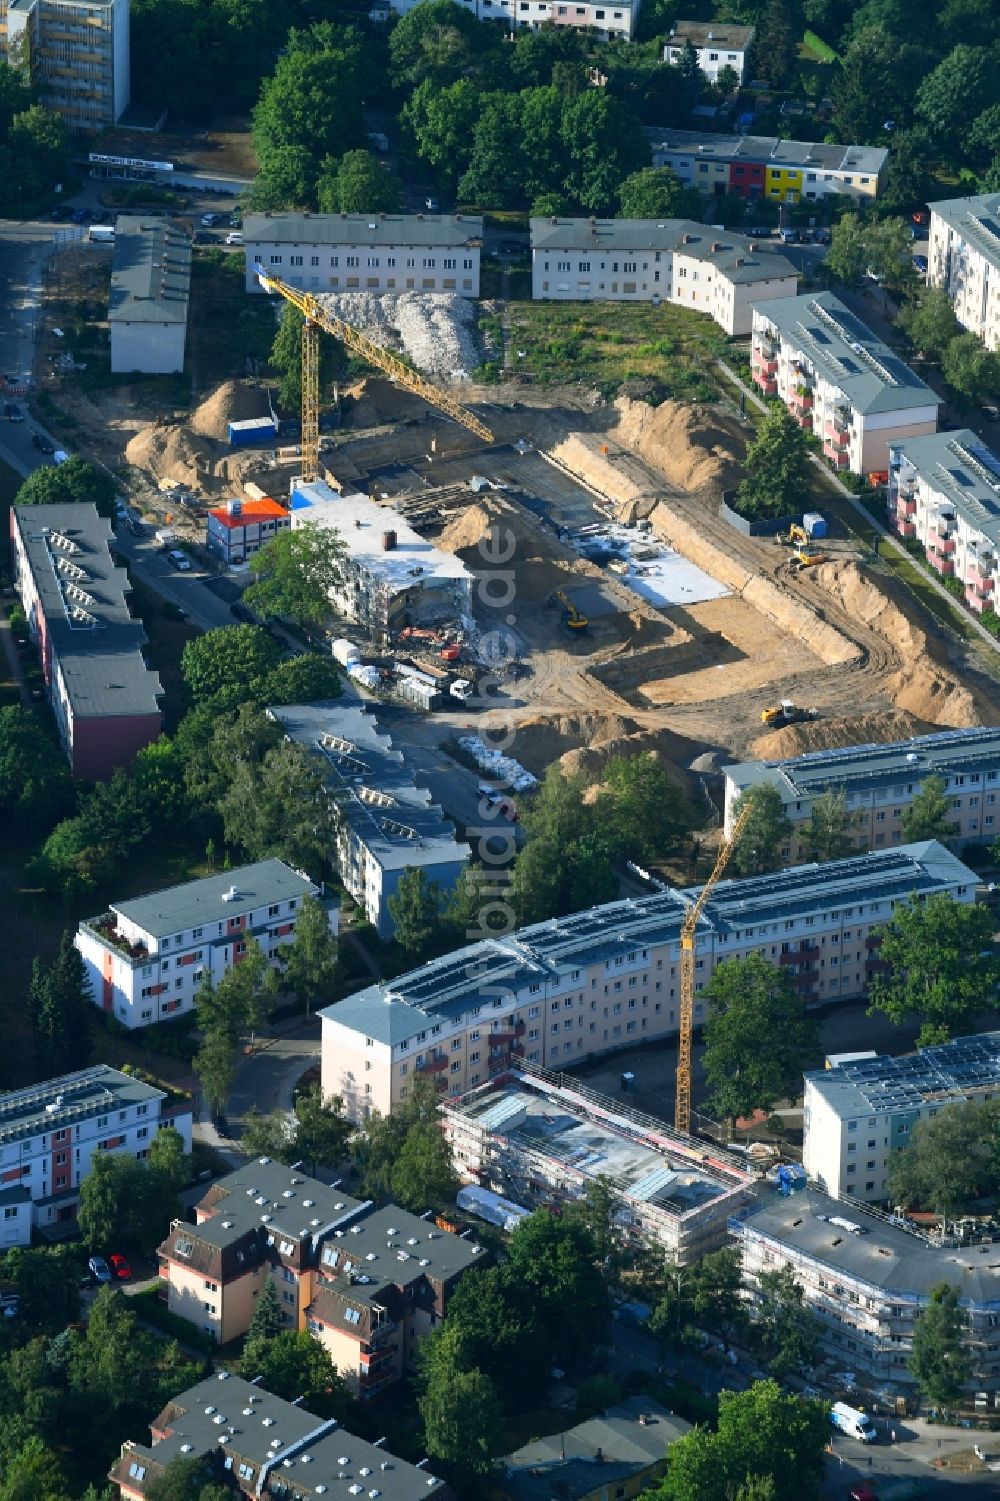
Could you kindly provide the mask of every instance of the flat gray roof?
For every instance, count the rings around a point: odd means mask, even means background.
[[[198,1226],[184,1227],[196,1239],[223,1248],[238,1240],[249,1231],[265,1229],[277,1239],[284,1236],[294,1241],[311,1239],[331,1225],[348,1223],[365,1208],[365,1204],[336,1188],[331,1188],[295,1169],[268,1158],[254,1159],[212,1184],[198,1207],[216,1211]]]
[[[392,1204],[359,1220],[329,1240],[320,1255],[320,1266],[331,1275],[348,1256],[362,1277],[367,1273],[380,1280],[402,1287],[424,1276],[440,1283],[446,1283],[472,1266],[487,1259],[482,1247],[459,1235],[436,1228],[433,1219],[423,1219]]]
[[[1000,727],[940,731],[895,742],[864,744],[805,753],[796,757],[751,761],[723,766],[722,773],[740,790],[760,785],[775,786],[785,802],[808,799],[830,788],[843,788],[848,795],[897,786],[902,797],[910,785],[915,787],[930,776],[977,775],[985,783],[991,772],[993,782],[1000,778]]]
[[[794,265],[778,252],[731,231],[717,230],[691,220],[552,218],[535,217],[530,220],[532,249],[554,253],[565,250],[601,253],[655,252],[680,253],[713,265],[732,282],[743,283],[795,277],[799,274]]]
[[[758,1199],[743,1218],[729,1222],[732,1233],[771,1241],[858,1281],[891,1294],[924,1302],[942,1281],[957,1287],[961,1301],[1000,1308],[1000,1246],[987,1247],[988,1255],[979,1255],[980,1247],[958,1248],[932,1246],[923,1236],[887,1223],[884,1217],[866,1211],[855,1202],[847,1206],[811,1186],[784,1196],[769,1183],[758,1188]],[[833,1215],[851,1221],[866,1233],[856,1234],[828,1222]]]
[[[970,428],[952,432],[943,432],[901,440],[893,446],[933,489],[965,520],[969,527],[985,536],[994,547],[1000,547],[1000,460]]]
[[[384,870],[397,870],[409,867],[431,867],[447,862],[461,862],[469,856],[469,845],[457,842],[454,825],[447,819],[426,788],[418,786],[404,754],[364,706],[332,700],[303,705],[279,706],[268,710],[289,739],[305,748],[316,762],[343,818]]]
[[[556,980],[579,967],[629,954],[644,946],[678,942],[686,911],[701,887],[672,889],[605,905],[523,928],[507,938],[488,940],[462,948],[389,981],[375,984],[320,1011],[322,1016],[393,1047],[405,1043],[442,1019],[457,1019],[482,1006],[484,995],[515,995],[523,986]],[[808,915],[833,918],[842,906],[889,900],[907,900],[912,894],[974,886],[979,878],[938,842],[929,841],[861,854],[837,862],[803,864],[763,876],[719,881],[701,916],[701,932],[721,936]]]
[[[471,579],[470,570],[457,555],[439,549],[413,529],[400,512],[357,492],[341,494],[323,481],[308,483],[295,480],[288,507],[293,517],[293,526],[306,521],[336,529],[346,555],[358,568],[392,593],[413,589],[416,584]],[[383,534],[390,529],[395,535],[395,543],[390,551],[382,547]]]
[[[683,46],[688,39],[697,48],[707,47],[711,44],[723,49],[741,50],[746,48],[754,34],[755,27],[722,22],[706,22],[687,20],[677,20],[673,24],[666,40],[666,46]]]
[[[167,220],[147,216],[123,215],[116,221],[109,309],[109,323],[186,324],[190,297],[191,246],[188,238]]]
[[[158,939],[207,923],[232,919],[269,903],[277,903],[314,894],[319,890],[314,883],[279,860],[272,858],[171,887],[144,897],[112,904],[112,910]],[[235,895],[231,901],[224,898],[234,887]]]
[[[11,508],[45,617],[48,636],[60,666],[74,716],[80,719],[158,715],[162,688],[157,674],[148,668],[141,652],[147,640],[143,624],[128,613],[127,596],[131,590],[125,568],[114,565],[110,550],[115,538],[110,521],[99,515],[93,503],[58,503]]]
[[[943,400],[829,291],[809,296],[758,303],[754,309],[754,329],[760,320],[766,320],[816,369],[820,376],[836,387],[859,413],[877,413],[941,405]]]
[[[0,1095],[0,1145],[28,1138],[43,1132],[70,1127],[84,1119],[118,1110],[133,1104],[161,1101],[167,1098],[166,1092],[105,1064],[101,1064],[35,1085]]]
[[[734,161],[777,167],[786,166],[876,176],[884,166],[889,153],[886,148],[868,146],[792,140],[776,137],[692,131],[653,126],[646,129],[653,152],[680,152],[707,160]]]
[[[482,216],[427,214],[398,215],[386,214],[318,214],[295,212],[245,214],[243,229],[248,258],[252,260],[251,244],[270,243],[363,246],[463,247],[483,239],[483,222]]]
[[[902,1057],[884,1055],[847,1061],[828,1069],[807,1072],[805,1077],[842,1120],[869,1114],[913,1114],[929,1101],[938,1104],[964,1101],[1000,1091],[1000,1030],[961,1038]]]
[[[930,211],[956,232],[995,268],[1000,269],[1000,192],[938,201],[930,204]]]
[[[505,1473],[502,1490],[515,1501],[552,1501],[553,1495],[568,1501],[600,1492],[610,1494],[611,1488],[663,1461],[669,1445],[691,1431],[691,1425],[646,1396],[634,1396],[563,1432],[532,1440],[504,1459]]]

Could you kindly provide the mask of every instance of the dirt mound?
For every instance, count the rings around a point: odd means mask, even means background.
[[[904,666],[885,685],[897,708],[929,724],[961,728],[1000,721],[1000,709],[962,683],[948,662],[944,647],[919,625],[913,616],[913,606],[887,582],[880,579],[877,586],[854,564],[824,564],[820,571],[821,581],[854,617],[879,630],[900,655]]]
[[[518,595],[535,600],[543,599],[553,591],[579,581],[580,577],[602,577],[599,570],[542,530],[528,512],[491,496],[469,506],[443,529],[438,540],[440,548],[456,554],[472,568],[488,566],[491,553],[495,561],[495,547],[501,547],[505,554],[510,546],[508,535],[513,538],[515,548],[508,566],[516,566],[518,575]],[[498,542],[484,551],[481,545],[493,527],[498,529]]]
[[[890,710],[882,713],[833,719],[822,719],[769,732],[760,736],[751,743],[750,754],[761,759],[776,759],[800,755],[806,752],[867,744],[883,744],[908,738],[933,731],[934,725],[902,710]]]
[[[191,431],[200,436],[222,440],[227,439],[227,423],[269,416],[270,410],[266,393],[258,387],[244,382],[226,381],[194,410],[190,420]]]
[[[151,475],[155,482],[164,481],[200,490],[213,486],[213,476],[217,460],[213,446],[192,434],[188,428],[179,426],[153,426],[140,431],[127,444],[124,454],[128,463]]]
[[[746,433],[733,418],[721,412],[670,401],[653,406],[621,396],[615,403],[620,418],[613,436],[657,468],[675,488],[685,491],[713,490],[717,492],[735,487],[741,476],[741,465],[746,449]]]
[[[518,723],[512,753],[540,778],[550,764],[558,762],[566,773],[579,773],[591,780],[598,780],[607,760],[618,755],[629,757],[652,752],[670,773],[687,787],[691,781],[689,766],[700,750],[696,743],[666,730],[651,731],[640,728],[636,721],[622,715],[582,713],[556,716],[541,715]]]

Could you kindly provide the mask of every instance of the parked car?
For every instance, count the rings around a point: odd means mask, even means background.
[[[193,243],[197,245],[202,245],[216,243],[218,242],[217,236],[211,233],[203,231],[197,231],[193,237]]]
[[[113,1275],[120,1280],[128,1280],[132,1275],[132,1270],[128,1262],[125,1257],[118,1253],[112,1253],[108,1259]]]
[[[4,414],[6,418],[12,422],[23,422],[25,419],[24,413],[16,403],[6,402],[4,405]]]
[[[82,208],[77,208],[72,211],[71,216],[72,222],[78,224],[83,224],[89,216],[88,211]]]
[[[38,432],[33,432],[31,440],[33,446],[42,453],[51,454],[54,452],[54,445],[42,434]]]
[[[916,270],[922,274],[926,274],[928,270],[928,261],[925,256],[917,254],[913,256],[913,263]]]
[[[112,1275],[107,1263],[104,1258],[96,1255],[90,1257],[88,1263],[89,1270],[95,1280],[100,1284],[111,1283]]]
[[[830,229],[824,227],[816,230],[814,238],[816,243],[821,245],[830,246],[832,238]]]
[[[180,571],[191,571],[191,562],[185,553],[179,549],[172,549],[167,554],[167,559],[171,566]]]
[[[226,236],[225,243],[228,246],[244,246],[244,237],[242,231],[237,230],[229,232]]]
[[[0,1295],[0,1312],[4,1318],[10,1319],[15,1317],[19,1311],[19,1295],[14,1293]]]

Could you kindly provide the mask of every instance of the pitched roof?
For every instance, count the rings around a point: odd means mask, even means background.
[[[243,232],[248,255],[254,242],[313,245],[398,246],[457,248],[482,240],[484,220],[478,216],[422,214],[317,214],[288,211],[250,214],[244,216]]]
[[[532,250],[553,253],[563,250],[595,253],[678,253],[712,265],[729,280],[740,284],[797,277],[797,268],[779,252],[739,234],[683,219],[629,219],[545,218],[537,217],[530,220]]]
[[[814,168],[818,171],[835,171],[851,175],[878,176],[889,155],[887,148],[822,142],[810,142],[747,134],[722,134],[705,131],[692,131],[654,126],[646,130],[654,154],[682,153],[706,160],[743,162],[773,167]]]
[[[120,215],[116,223],[109,308],[109,323],[186,324],[190,297],[191,245],[186,236],[167,220],[146,216]]]
[[[511,1501],[549,1501],[554,1496],[570,1501],[597,1493],[610,1494],[610,1488],[652,1469],[665,1459],[669,1445],[691,1431],[691,1425],[648,1397],[634,1396],[568,1430],[531,1441],[505,1459],[505,1476],[502,1488]]]
[[[971,428],[905,439],[893,444],[893,458],[896,451],[945,502],[951,505],[972,530],[987,538],[996,547],[1000,546],[1000,460]]]
[[[730,50],[744,50],[749,44],[754,34],[754,27],[723,22],[704,22],[688,20],[678,20],[673,23],[665,46],[682,47],[688,39],[695,48],[705,48],[711,45]]]

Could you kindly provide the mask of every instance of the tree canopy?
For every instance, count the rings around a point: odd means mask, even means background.
[[[740,795],[733,808],[733,823],[737,821],[748,803],[753,809],[743,829],[740,839],[730,857],[730,865],[734,873],[741,875],[761,874],[778,868],[781,864],[782,850],[792,835],[792,824],[785,813],[780,791],[766,783],[749,789]]]
[[[344,543],[336,529],[310,523],[299,527],[281,531],[265,543],[249,561],[255,581],[245,592],[246,602],[264,617],[286,616],[301,626],[320,625],[331,613],[330,594],[341,581],[345,551]]]
[[[808,492],[809,454],[805,433],[784,406],[772,405],[758,423],[756,438],[748,443],[744,477],[737,486],[735,508],[748,520],[760,520],[800,513]]]
[[[67,503],[94,503],[100,515],[113,519],[115,512],[116,486],[113,476],[107,471],[78,456],[73,456],[60,465],[44,464],[32,472],[19,488],[15,497],[15,504],[20,505]]]
[[[906,1208],[928,1209],[946,1218],[971,1211],[976,1202],[1000,1193],[1000,1101],[994,1099],[983,1102],[967,1101],[942,1106],[933,1116],[915,1121],[906,1144],[894,1150],[889,1160],[888,1187],[891,1202]]]
[[[973,1372],[973,1359],[966,1340],[966,1320],[959,1303],[958,1289],[947,1283],[942,1283],[932,1290],[929,1302],[917,1319],[914,1328],[909,1368],[922,1394],[945,1410],[953,1410],[961,1402]]]
[[[883,1012],[897,1025],[912,1015],[922,1023],[918,1041],[923,1046],[947,1040],[979,1012],[993,1007],[1000,974],[1000,958],[992,949],[994,918],[986,905],[960,903],[947,893],[938,892],[897,905],[890,922],[883,930],[879,957],[888,969],[874,976],[869,988],[870,1012]]]
[[[731,1121],[771,1108],[783,1099],[795,1099],[801,1090],[801,1073],[818,1051],[818,1031],[815,1019],[807,1014],[802,1001],[795,993],[787,972],[755,953],[718,964],[701,994],[706,1003],[704,1067],[709,1088],[708,1109]]]

